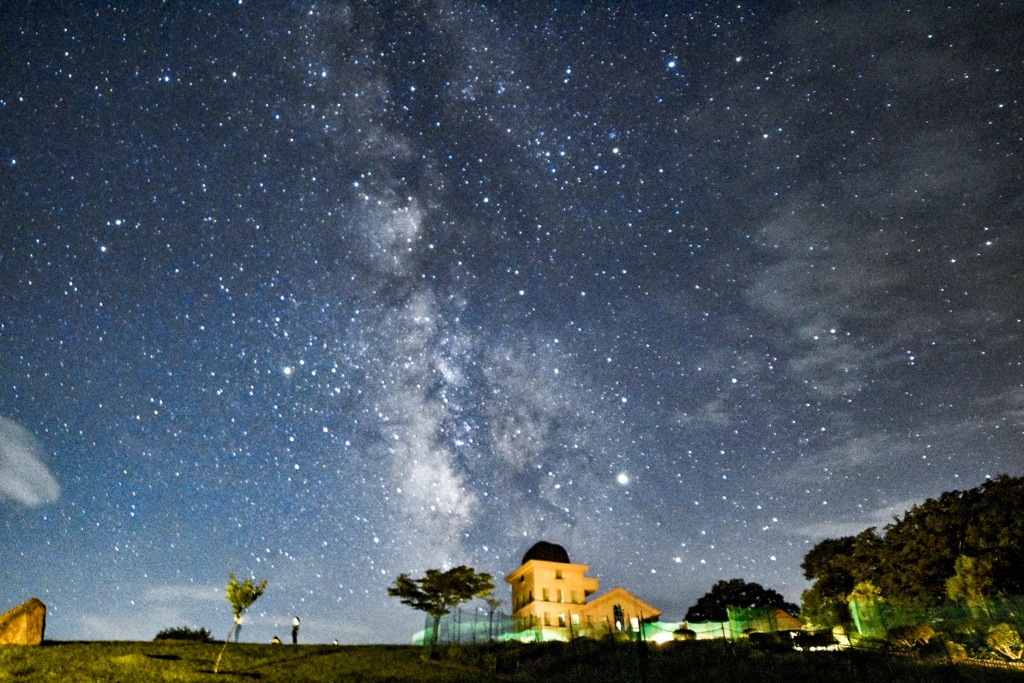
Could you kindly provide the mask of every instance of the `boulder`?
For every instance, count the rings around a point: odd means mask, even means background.
[[[32,598],[26,602],[0,615],[0,645],[6,644],[25,645],[40,645],[43,640],[45,628],[46,608],[45,604],[37,598]]]

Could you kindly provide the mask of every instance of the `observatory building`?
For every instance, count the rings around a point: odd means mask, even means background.
[[[575,637],[600,637],[620,631],[638,631],[641,623],[657,621],[661,614],[659,610],[620,586],[591,599],[599,591],[599,579],[586,576],[589,565],[573,564],[562,546],[542,540],[531,547],[522,558],[521,566],[504,578],[512,590],[512,609],[517,631],[534,631],[540,640],[568,640]]]

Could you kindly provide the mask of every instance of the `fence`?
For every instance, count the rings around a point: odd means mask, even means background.
[[[577,638],[599,639],[609,637],[656,642],[662,642],[673,639],[672,633],[684,623],[642,622],[638,619],[625,619],[619,626],[607,620],[583,625],[569,621],[561,628],[545,625],[538,619],[525,622],[499,610],[492,612],[486,608],[459,607],[440,619],[438,631],[438,643],[445,645],[467,645],[497,641],[515,640],[527,642],[541,642],[549,640],[571,641]],[[780,623],[776,609],[729,609],[729,621],[689,624],[699,639],[712,638],[738,639],[751,629],[762,632],[799,628],[799,622],[783,612],[785,623]],[[415,635],[413,641],[417,644],[430,644],[434,618],[426,616],[424,629]]]
[[[995,622],[1007,623],[1023,633],[1024,601],[1019,597],[992,599],[978,618],[978,609],[945,605],[874,605],[860,616],[862,626],[867,628],[869,619],[876,619],[877,636],[844,646],[841,651],[788,637],[789,621],[762,610],[730,610],[730,621],[715,622],[716,638],[683,643],[672,637],[679,623],[644,623],[642,629],[574,629],[566,642],[532,646],[507,641],[542,641],[552,631],[538,626],[524,630],[507,612],[462,606],[439,621],[438,640],[441,647],[458,646],[455,656],[498,673],[537,671],[536,679],[551,677],[553,672],[568,683],[583,683],[595,680],[614,680],[626,683],[675,683],[683,670],[700,670],[707,680],[756,680],[766,666],[785,666],[791,673],[786,680],[836,680],[836,672],[853,680],[937,680],[959,680],[964,667],[991,667],[1022,672],[1022,664],[995,660],[984,639]],[[932,623],[937,634],[921,645],[895,647],[880,638],[894,634],[897,626]],[[415,642],[429,645],[433,629],[433,619],[428,617]],[[660,647],[654,643],[676,642]],[[772,627],[782,632],[772,636]]]
[[[491,611],[484,608],[467,608],[459,607],[440,619],[438,631],[438,643],[446,645],[458,644],[467,645],[507,639],[516,632],[514,620],[506,613],[499,610]],[[430,644],[434,623],[433,617],[428,616],[425,621],[424,629],[413,637],[414,644]]]
[[[1024,626],[1024,596],[989,596],[972,605],[945,602],[889,603],[882,601],[850,601],[850,612],[854,625],[859,635],[871,637],[884,637],[886,631],[895,627],[927,624],[936,626],[939,630],[955,631],[962,627],[992,626],[999,623],[1009,623],[1019,630]]]
[[[492,612],[485,608],[467,608],[459,607],[441,618],[438,629],[438,643],[444,645],[469,645],[494,641],[542,642],[549,640],[570,641],[579,638],[598,639],[609,636],[647,640],[652,629],[657,630],[657,625],[644,623],[639,631],[629,619],[619,628],[609,622],[596,622],[588,626],[583,626],[569,622],[562,628],[545,627],[539,619],[526,622],[499,610]],[[434,620],[429,615],[425,620],[424,629],[413,637],[414,644],[430,644]]]

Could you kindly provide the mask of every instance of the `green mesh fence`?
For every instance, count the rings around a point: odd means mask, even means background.
[[[438,630],[438,643],[444,645],[467,645],[506,639],[511,634],[515,632],[515,621],[507,614],[497,610],[492,613],[488,610],[467,608],[457,608],[441,618]],[[428,616],[425,620],[424,630],[414,635],[414,642],[429,645],[432,636],[434,620]]]
[[[1001,623],[1009,624],[1019,631],[1024,627],[1024,596],[992,596],[973,604],[941,602],[891,603],[884,601],[851,601],[849,605],[854,628],[860,636],[872,638],[885,638],[888,632],[897,627],[921,625],[929,625],[938,632],[953,633],[968,631],[982,631]]]
[[[773,633],[779,630],[779,623],[776,608],[727,608],[729,637],[734,638],[740,637],[744,634],[753,631],[761,633]]]

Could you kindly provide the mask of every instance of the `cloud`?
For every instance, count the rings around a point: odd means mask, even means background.
[[[179,604],[187,602],[219,602],[224,600],[224,588],[217,586],[200,586],[193,584],[168,584],[148,588],[143,594],[142,599],[149,602],[158,603],[170,603]]]
[[[1019,251],[1020,196],[1010,188],[1015,172],[1007,158],[985,152],[991,108],[985,83],[967,87],[963,76],[969,69],[957,54],[917,49],[914,37],[929,33],[921,28],[933,20],[928,13],[911,15],[889,8],[854,13],[832,6],[792,14],[780,26],[794,55],[811,45],[828,45],[834,56],[800,75],[826,100],[845,90],[833,64],[857,64],[858,89],[876,93],[892,116],[820,117],[813,110],[842,104],[817,99],[773,103],[785,110],[797,107],[800,132],[792,138],[807,181],[786,192],[777,207],[757,215],[761,261],[752,267],[746,286],[747,302],[767,319],[765,336],[790,380],[826,399],[847,398],[874,386],[900,381],[892,371],[911,349],[941,338],[965,355],[980,338],[991,347],[1019,347],[1019,267],[1004,256]],[[827,144],[841,133],[852,137],[840,152]],[[914,119],[926,121],[908,134],[904,122]],[[738,93],[734,108],[750,104]]]
[[[1024,427],[1024,387],[1016,386],[1009,388],[998,394],[979,400],[980,405],[993,408],[996,419],[1014,428]]]
[[[865,387],[878,370],[899,361],[898,346],[902,323],[917,316],[904,293],[908,277],[892,263],[903,248],[899,241],[880,233],[869,236],[848,226],[829,226],[824,217],[811,210],[795,210],[787,218],[767,224],[758,232],[759,243],[775,259],[753,275],[746,293],[751,304],[774,320],[771,330],[777,344],[785,351],[784,365],[789,377],[810,387],[827,399],[848,396]]]
[[[725,428],[730,424],[731,416],[729,405],[721,398],[715,398],[699,406],[695,411],[681,411],[676,414],[676,422],[683,427],[688,427],[704,425],[720,428]]]
[[[913,498],[899,501],[873,509],[855,517],[836,520],[821,520],[792,528],[787,531],[792,535],[809,537],[813,539],[836,538],[856,535],[870,527],[874,527],[880,531],[887,525],[893,522],[912,507],[923,502],[923,498]]]
[[[806,444],[806,451],[798,461],[774,474],[772,478],[781,486],[804,486],[823,481],[847,481],[852,478],[871,477],[899,463],[910,463],[923,447],[921,443],[912,437],[888,434],[884,432],[860,432],[852,428],[844,429],[840,426],[837,433],[827,436],[820,443]]]
[[[6,498],[27,507],[35,507],[56,501],[60,493],[59,484],[41,459],[42,449],[31,433],[21,426],[8,418],[0,417],[0,498]]]

